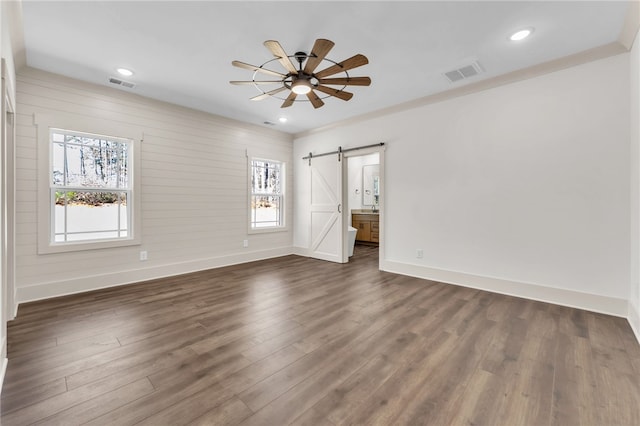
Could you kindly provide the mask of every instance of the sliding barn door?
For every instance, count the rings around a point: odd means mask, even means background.
[[[312,158],[310,167],[311,177],[311,206],[310,210],[311,238],[310,257],[340,263],[348,262],[343,247],[342,198],[342,163],[337,155],[328,155],[322,157]]]

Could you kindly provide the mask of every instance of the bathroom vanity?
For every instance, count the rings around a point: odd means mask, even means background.
[[[379,213],[371,210],[361,209],[363,210],[352,210],[352,226],[357,229],[356,241],[366,243],[377,245],[379,242]]]

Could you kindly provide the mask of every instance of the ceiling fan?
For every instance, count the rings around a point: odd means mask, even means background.
[[[252,84],[263,93],[250,99],[253,100],[260,100],[270,97],[276,97],[284,101],[280,108],[290,107],[295,102],[298,95],[305,95],[315,109],[325,105],[322,99],[332,96],[347,101],[353,97],[353,93],[343,90],[348,86],[368,86],[372,83],[370,77],[351,77],[347,71],[368,64],[368,60],[363,54],[357,54],[341,62],[335,62],[325,57],[333,47],[335,43],[325,39],[317,39],[310,53],[298,52],[288,56],[278,41],[270,40],[264,42],[265,47],[276,57],[258,66],[252,65],[238,61],[232,61],[233,66],[254,71],[253,79],[248,81],[230,81],[231,84],[240,85]],[[273,61],[277,61],[285,68],[286,73],[271,70],[263,67]],[[257,80],[255,76],[259,73],[279,78],[276,80]],[[333,64],[322,70],[315,73],[316,69],[324,61]],[[274,89],[266,91],[262,90],[260,86],[276,85],[280,86]],[[285,98],[276,95],[288,90],[289,94]],[[322,98],[315,91],[321,92],[327,95]],[[343,76],[328,78],[342,72]],[[292,59],[299,65],[297,69]],[[328,87],[330,86],[341,86],[340,88]]]

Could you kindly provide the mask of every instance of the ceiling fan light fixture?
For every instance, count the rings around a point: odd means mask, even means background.
[[[308,80],[301,79],[297,79],[299,80],[294,81],[291,86],[291,90],[295,93],[299,95],[303,95],[309,93],[312,89],[310,84]]]
[[[353,97],[353,93],[345,91],[346,86],[369,86],[371,82],[370,77],[351,77],[348,71],[370,63],[363,54],[357,54],[341,62],[336,62],[325,57],[334,45],[332,41],[325,39],[317,39],[314,44],[310,53],[299,51],[292,55],[288,55],[277,40],[267,40],[263,44],[275,57],[259,66],[252,65],[239,61],[232,61],[233,66],[250,70],[254,72],[253,80],[237,81],[229,81],[235,85],[254,85],[262,93],[249,99],[253,101],[264,99],[272,96],[284,101],[280,108],[288,108],[298,101],[307,101],[316,109],[324,105],[323,98],[332,97],[347,101]],[[264,68],[264,66],[273,61],[278,61],[285,70],[287,74]],[[281,80],[255,80],[256,72],[281,78]],[[258,85],[278,84],[280,87],[267,91],[262,90]],[[333,64],[316,73],[317,68],[324,60]],[[286,90],[290,91],[286,99],[276,94]],[[340,78],[327,78],[340,73],[344,75]],[[299,95],[304,95],[305,99],[296,99]],[[341,88],[335,88],[329,86],[341,86]],[[296,70],[295,61],[299,65]],[[321,99],[322,94],[326,95]]]

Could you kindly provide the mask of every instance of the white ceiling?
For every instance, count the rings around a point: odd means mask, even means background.
[[[125,79],[137,85],[131,92],[255,124],[274,121],[278,130],[297,133],[443,91],[475,81],[500,75],[616,41],[621,31],[629,3],[610,1],[561,1],[557,2],[525,1],[409,1],[340,2],[318,1],[227,1],[137,1],[22,1],[24,36],[28,66],[103,85],[119,66],[130,68],[136,75]],[[371,76],[372,84],[368,87],[350,87],[355,96],[347,102],[334,98],[325,99],[325,106],[316,110],[307,102],[297,102],[290,108],[280,109],[281,100],[271,98],[261,101],[250,101],[258,92],[254,86],[231,86],[229,80],[251,80],[253,72],[231,66],[232,59],[260,66],[274,57],[262,44],[266,40],[277,39],[289,54],[310,50],[316,38],[328,38],[336,43],[327,58],[339,62],[358,53],[368,56],[370,64],[350,71],[351,76]],[[450,84],[441,73],[464,64],[476,59],[486,71],[461,83]],[[515,43],[506,39],[512,32],[523,27],[536,27],[531,38]],[[268,67],[281,72],[280,64],[273,62]],[[277,123],[280,116],[289,118],[286,124]],[[318,70],[330,64],[324,62]]]

